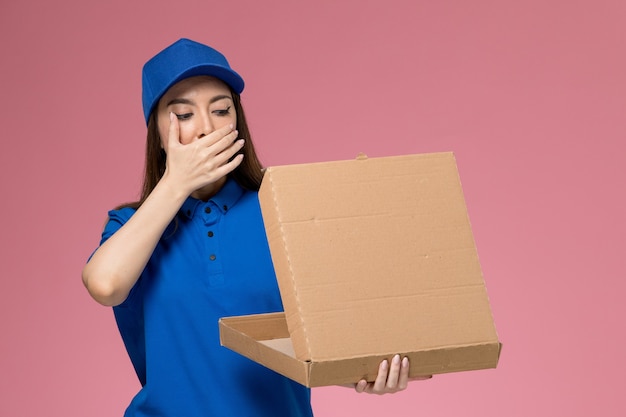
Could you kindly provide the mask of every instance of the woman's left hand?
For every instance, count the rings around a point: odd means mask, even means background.
[[[359,381],[355,386],[355,390],[359,393],[368,393],[382,395],[382,394],[393,393],[405,390],[408,386],[408,382],[412,380],[420,380],[429,379],[433,376],[422,376],[409,378],[409,361],[407,357],[401,359],[400,355],[396,355],[392,358],[391,365],[387,360],[383,360],[379,366],[378,374],[374,382],[368,382],[364,380]]]

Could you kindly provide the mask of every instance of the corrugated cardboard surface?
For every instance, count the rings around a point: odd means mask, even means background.
[[[437,354],[444,363],[432,363],[425,372],[436,373],[496,366],[500,346],[495,329],[453,153],[439,153],[274,167],[267,169],[259,195],[266,229],[283,301],[287,326],[296,359],[311,364],[311,368],[331,363],[341,373],[347,362],[374,363],[374,375],[379,360],[397,353],[422,353],[416,360],[436,361]],[[465,367],[457,363],[463,350],[469,355]],[[322,374],[316,385],[339,382],[325,381]],[[264,335],[265,340],[285,337]],[[450,358],[441,352],[457,352]],[[372,373],[359,370],[360,375]]]

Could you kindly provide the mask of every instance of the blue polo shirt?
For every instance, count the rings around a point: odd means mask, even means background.
[[[312,416],[309,389],[221,346],[219,340],[218,319],[227,316],[283,311],[264,229],[256,192],[244,190],[234,180],[228,180],[220,192],[207,202],[188,198],[158,244],[144,271],[124,302],[113,308],[119,330],[142,387],[126,410],[125,417],[181,417]],[[103,243],[134,214],[135,209],[125,208],[109,212],[109,219],[102,236]]]

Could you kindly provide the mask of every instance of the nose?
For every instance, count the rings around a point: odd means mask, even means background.
[[[201,117],[201,122],[199,123],[198,130],[198,138],[201,138],[208,135],[214,131],[215,130],[213,122],[211,119],[210,115],[206,114]]]

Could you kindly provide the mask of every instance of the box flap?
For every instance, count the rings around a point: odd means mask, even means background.
[[[284,306],[288,328],[297,359],[309,361],[322,361],[497,342],[497,337],[453,153],[428,154],[272,167],[267,168],[259,194],[265,226]]]
[[[372,381],[376,378],[379,365],[383,359],[389,359],[389,355],[383,355],[332,360],[316,362],[297,359],[293,347],[288,331],[284,313],[267,313],[254,315],[222,318],[219,322],[221,344],[281,374],[309,387],[333,385],[352,384],[362,379]],[[483,344],[447,347],[435,349],[404,352],[411,362],[410,377],[489,368],[496,368],[500,349],[500,343],[487,343]]]

